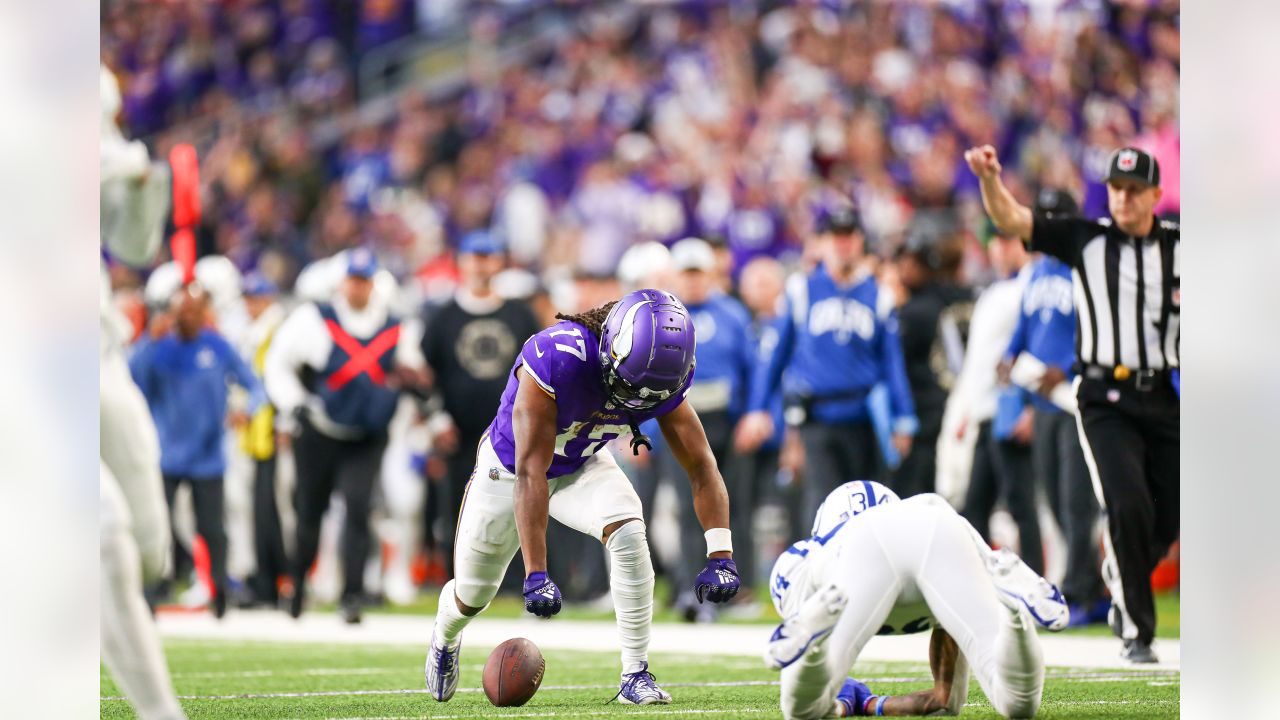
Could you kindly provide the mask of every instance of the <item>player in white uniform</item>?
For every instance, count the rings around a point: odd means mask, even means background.
[[[969,524],[937,494],[924,494],[902,501],[877,482],[855,481],[833,490],[817,513],[813,536],[790,547],[777,561],[771,575],[771,597],[784,621],[774,632],[765,655],[769,665],[782,668],[781,706],[785,717],[793,719],[874,715],[957,715],[966,700],[970,665],[996,711],[1007,717],[1032,717],[1039,706],[1045,670],[1034,625],[1055,631],[1066,626],[1068,611],[1060,593],[1013,554],[989,549]],[[846,676],[865,644],[876,634],[907,634],[933,629],[929,655],[936,686],[929,690],[895,697],[875,696],[865,685]]]
[[[159,463],[159,440],[145,400],[133,381],[121,350],[128,335],[127,324],[111,303],[109,280],[104,270],[101,281],[100,408],[100,468],[101,654],[112,676],[144,720],[185,718],[172,689],[156,628],[143,597],[143,579],[154,580],[164,573],[170,553],[170,533]],[[101,240],[114,257],[134,265],[150,264],[159,248],[163,221],[168,208],[170,180],[167,165],[153,165],[142,143],[126,141],[113,119],[121,104],[116,78],[104,66],[101,71],[102,124],[101,149]]]

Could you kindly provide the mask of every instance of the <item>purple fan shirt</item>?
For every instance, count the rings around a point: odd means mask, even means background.
[[[523,365],[539,387],[557,402],[555,450],[547,474],[548,480],[578,471],[589,458],[616,438],[632,434],[628,422],[633,419],[637,424],[666,414],[683,402],[693,378],[692,369],[683,391],[649,411],[631,412],[613,407],[607,400],[599,358],[599,337],[578,323],[562,321],[530,337],[515,362],[502,395],[497,415],[487,430],[493,448],[508,471],[515,472],[515,441],[512,423],[512,413],[519,384],[517,372]]]

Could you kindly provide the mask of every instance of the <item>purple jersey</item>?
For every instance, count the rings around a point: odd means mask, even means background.
[[[508,471],[515,472],[515,442],[512,424],[512,412],[519,384],[517,373],[522,365],[527,368],[526,382],[530,375],[540,388],[555,399],[557,406],[555,451],[547,474],[548,480],[575,472],[594,454],[614,439],[631,433],[629,422],[641,423],[666,414],[682,403],[694,376],[692,369],[683,391],[649,411],[629,412],[615,408],[607,401],[598,354],[599,337],[580,324],[562,321],[530,337],[515,362],[502,396],[497,415],[489,427],[488,434],[494,450]]]

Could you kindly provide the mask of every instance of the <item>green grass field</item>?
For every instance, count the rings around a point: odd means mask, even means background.
[[[672,705],[643,708],[605,704],[616,691],[618,679],[616,654],[547,651],[547,669],[541,691],[523,708],[492,708],[479,690],[483,664],[491,647],[465,647],[459,694],[447,705],[436,704],[422,689],[423,648],[415,647],[324,645],[180,640],[165,643],[174,683],[190,718],[439,718],[559,717],[568,718],[626,717],[779,718],[777,676],[752,658],[655,655],[652,663],[660,683],[676,697]],[[1089,671],[1049,668],[1040,718],[1177,718],[1179,711],[1179,674],[1168,671]],[[895,694],[928,687],[928,669],[924,664],[868,663],[857,666],[856,674],[878,691]],[[997,718],[976,682],[971,682],[966,718]],[[102,718],[131,718],[135,715],[125,700],[103,699]],[[100,691],[105,699],[119,696],[118,689],[103,670]]]

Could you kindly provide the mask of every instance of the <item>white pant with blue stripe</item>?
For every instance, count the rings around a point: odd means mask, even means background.
[[[967,696],[969,665],[996,711],[1007,717],[1032,717],[1039,706],[1044,678],[1043,661],[1034,626],[1024,610],[1012,611],[1001,603],[971,528],[941,497],[930,493],[880,507],[851,519],[821,547],[813,549],[806,558],[804,572],[790,590],[806,596],[829,584],[839,585],[849,600],[834,630],[782,673],[781,704],[785,717],[800,719],[827,717],[831,713],[836,694],[865,644],[888,624],[897,633],[905,628],[893,625],[924,608],[928,610],[919,621],[907,620],[907,631],[921,631],[936,623],[955,639],[963,657],[957,664],[949,714],[958,714]]]

